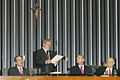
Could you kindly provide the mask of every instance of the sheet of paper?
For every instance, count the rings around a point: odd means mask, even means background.
[[[54,63],[58,61],[64,57],[60,55],[56,55],[52,60],[51,64],[52,63]]]
[[[50,72],[50,74],[62,74],[62,72]]]

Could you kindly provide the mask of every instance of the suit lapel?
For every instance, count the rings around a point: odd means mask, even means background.
[[[16,65],[15,70],[16,68],[15,72],[16,70],[16,74],[20,75],[19,70]]]
[[[112,69],[112,74],[114,74],[114,69]],[[105,73],[105,71],[107,67],[106,68],[105,66],[104,71]],[[104,73],[103,73],[103,74],[104,74]]]
[[[43,48],[41,48],[44,56],[45,56],[45,59],[48,59],[47,55]],[[50,59],[51,59],[55,56],[51,53],[53,52],[49,50]]]
[[[114,71],[115,70],[117,70],[113,68],[112,71],[113,76],[115,74]]]
[[[84,74],[89,74],[89,69],[85,64],[84,67]]]
[[[43,48],[41,48],[43,53],[42,55],[45,56],[46,61],[48,58],[46,54],[46,53]]]
[[[107,67],[103,67],[103,71],[102,74],[104,74],[106,70]]]
[[[87,74],[87,66],[84,65],[84,74]]]
[[[80,74],[82,74],[81,70],[78,65],[76,68],[76,71]]]
[[[49,51],[50,58],[51,60],[54,56],[51,51]]]

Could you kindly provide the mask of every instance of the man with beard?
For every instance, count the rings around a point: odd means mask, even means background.
[[[34,64],[36,68],[40,68],[42,73],[47,73],[54,72],[56,69],[56,65],[58,64],[58,60],[55,64],[50,63],[53,61],[51,60],[56,54],[54,52],[50,51],[51,44],[51,40],[50,39],[46,39],[43,41],[43,45],[41,49],[37,50],[35,54],[34,55]]]
[[[23,67],[23,57],[21,56],[16,56],[14,59],[16,66],[9,68],[8,73],[9,76],[29,76],[30,75],[29,70]]]

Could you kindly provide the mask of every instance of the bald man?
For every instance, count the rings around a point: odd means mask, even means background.
[[[85,65],[84,64],[84,60],[85,62],[84,56],[80,55],[78,55],[77,58],[77,65],[72,67],[70,70],[70,74],[81,75],[91,75],[92,73],[92,69],[89,67]]]
[[[23,63],[24,61],[22,56],[17,56],[14,58],[15,64],[16,66],[9,68],[8,73],[9,76],[29,76],[30,75],[29,70],[23,67]]]
[[[113,58],[109,58],[107,61],[107,66],[105,67],[99,67],[96,72],[96,75],[99,75],[97,76],[102,75],[109,75],[110,76],[115,74],[114,71],[116,70],[116,74],[117,76],[118,72],[116,69],[114,69],[113,65],[114,67],[115,62]]]

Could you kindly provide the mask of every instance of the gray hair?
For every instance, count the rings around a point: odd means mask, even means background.
[[[53,42],[49,39],[44,39],[43,44],[46,44],[48,42]]]

